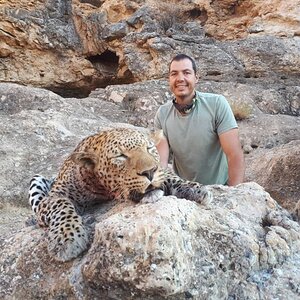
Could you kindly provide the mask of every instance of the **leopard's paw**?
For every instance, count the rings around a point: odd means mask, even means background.
[[[164,195],[164,192],[161,190],[159,188],[148,193],[144,196],[140,202],[141,203],[145,204],[146,203],[154,203],[161,199]]]
[[[50,227],[49,233],[48,250],[50,254],[54,258],[59,261],[68,261],[76,257],[87,249],[89,241],[89,237],[87,232],[85,228],[84,228],[82,224],[77,224],[74,226],[61,226],[58,228],[54,229]]]
[[[213,199],[213,193],[206,188],[204,187],[197,193],[195,201],[203,205],[209,205]]]

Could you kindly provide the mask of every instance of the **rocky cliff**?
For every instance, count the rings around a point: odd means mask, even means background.
[[[192,55],[198,63],[202,79],[207,81],[246,82],[253,84],[274,83],[295,88],[300,68],[299,54],[300,50],[299,34],[300,36],[299,0],[278,1],[238,0],[214,1],[205,0],[185,1],[168,0],[163,2],[154,0],[138,1],[63,0],[31,1],[2,1],[0,5],[0,57],[1,61],[0,80],[48,88],[63,95],[86,96],[92,89],[110,84],[127,83],[156,78],[164,78],[167,72],[167,63],[172,56],[180,51]],[[299,96],[299,89],[291,94]],[[279,93],[281,89],[275,88]]]

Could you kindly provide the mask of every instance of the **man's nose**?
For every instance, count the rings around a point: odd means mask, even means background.
[[[177,75],[177,79],[176,77],[177,81],[183,81],[184,79],[184,75],[182,73],[178,73]]]

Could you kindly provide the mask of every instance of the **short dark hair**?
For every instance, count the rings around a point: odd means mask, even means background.
[[[169,65],[169,70],[170,72],[170,67],[173,61],[180,61],[186,59],[190,60],[192,64],[192,68],[193,68],[195,74],[197,74],[197,69],[196,64],[194,60],[194,59],[189,56],[185,54],[179,54],[175,56],[174,56],[171,61]]]

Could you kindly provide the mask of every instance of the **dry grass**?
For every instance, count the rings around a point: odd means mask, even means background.
[[[230,102],[230,105],[236,120],[242,120],[247,119],[251,117],[253,112],[253,108],[250,104],[246,103],[236,102]]]
[[[173,0],[166,1],[154,0],[151,5],[153,12],[153,16],[154,16],[163,32],[166,32],[170,29],[175,29],[183,25],[185,21],[185,16],[184,14],[187,9],[187,5],[181,4],[177,2],[179,1],[171,1]]]

